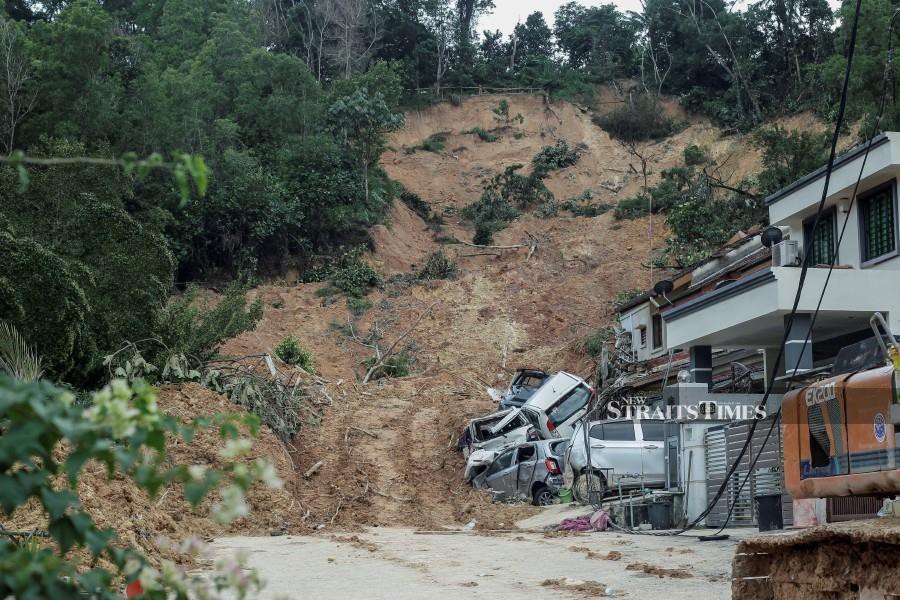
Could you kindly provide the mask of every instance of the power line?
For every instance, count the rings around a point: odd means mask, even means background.
[[[855,204],[858,191],[871,148],[885,109],[888,85],[888,78],[892,79],[893,51],[893,39],[895,22],[900,13],[900,7],[894,11],[890,22],[887,43],[887,57],[882,82],[881,96],[876,117],[869,135],[858,176],[855,182],[847,213],[849,214]],[[809,342],[812,331],[818,317],[822,303],[836,263],[840,247],[850,219],[846,218],[842,226],[819,298],[803,343],[800,355],[789,377],[788,382],[792,381],[800,362],[803,353]],[[782,407],[779,407],[760,448],[756,455],[748,467],[748,471],[735,496],[739,497],[763,451],[782,413]],[[725,529],[733,513],[738,498],[729,508],[725,522],[717,533]],[[808,259],[805,252],[804,260]]]

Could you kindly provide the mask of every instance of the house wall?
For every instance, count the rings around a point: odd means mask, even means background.
[[[661,347],[653,349],[653,342],[652,319],[658,310],[649,301],[619,315],[619,323],[623,330],[630,333],[632,337],[632,354],[635,361],[645,361],[666,354],[666,338],[665,325],[663,325],[663,338]],[[641,327],[646,328],[646,344],[641,345]]]

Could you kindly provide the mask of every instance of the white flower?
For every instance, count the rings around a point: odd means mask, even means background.
[[[190,465],[188,468],[188,473],[192,480],[200,480],[204,478],[207,470],[207,467],[203,465]]]
[[[278,476],[274,466],[270,461],[260,458],[256,460],[256,466],[258,470],[258,477],[267,487],[275,489],[283,489],[283,481]]]
[[[214,520],[221,524],[227,524],[249,513],[249,507],[246,502],[243,490],[239,487],[235,485],[230,485],[222,490],[221,495],[221,500],[212,507],[212,512]]]
[[[231,460],[244,455],[250,451],[252,447],[252,440],[244,438],[238,439],[231,439],[227,441],[225,447],[221,449],[219,453],[222,458],[226,460]]]

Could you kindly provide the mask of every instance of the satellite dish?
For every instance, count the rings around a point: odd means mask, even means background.
[[[673,282],[669,280],[661,280],[654,285],[653,290],[656,295],[660,295],[664,296],[669,293],[671,293],[674,288]]]
[[[765,247],[769,248],[781,242],[783,237],[783,234],[780,228],[772,226],[764,230],[761,235],[761,242]]]

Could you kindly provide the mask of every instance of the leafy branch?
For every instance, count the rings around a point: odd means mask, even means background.
[[[120,167],[126,175],[133,175],[144,179],[152,170],[166,170],[172,172],[183,205],[189,201],[193,189],[200,198],[207,193],[209,170],[202,156],[184,153],[176,154],[173,160],[167,162],[160,153],[153,153],[143,159],[133,152],[126,152],[118,158],[86,157],[40,157],[28,156],[21,150],[16,150],[6,156],[0,156],[0,161],[16,169],[20,184],[20,193],[27,191],[30,181],[27,166],[86,165]]]

